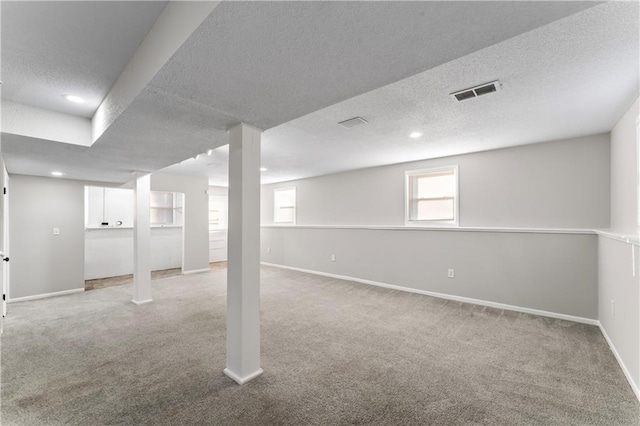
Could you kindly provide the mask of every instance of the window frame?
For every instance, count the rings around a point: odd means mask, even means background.
[[[296,225],[297,217],[297,191],[295,186],[291,187],[286,187],[274,189],[273,198],[274,210],[273,223],[276,225],[280,225],[284,226],[291,225]],[[282,207],[278,206],[277,201],[277,193],[284,191],[290,191],[293,190],[293,206],[290,207],[293,209],[293,220],[285,222],[283,221],[277,221],[278,212]]]
[[[405,226],[436,227],[459,227],[459,167],[457,164],[448,166],[435,167],[423,169],[407,171],[405,173]],[[415,194],[417,187],[415,183],[416,178],[421,176],[453,171],[454,179],[454,194],[453,198],[454,216],[453,220],[422,220],[412,219],[412,213],[417,205],[417,201]],[[443,199],[441,198],[431,198],[434,199]]]

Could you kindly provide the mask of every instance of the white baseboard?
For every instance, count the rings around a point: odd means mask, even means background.
[[[72,294],[77,293],[83,292],[86,290],[83,288],[77,288],[79,289],[74,289],[61,291],[57,292],[47,293],[35,295],[16,298],[7,299],[7,303],[14,303],[45,298],[60,296]]]
[[[255,372],[248,375],[244,377],[241,377],[231,371],[227,368],[226,367],[223,371],[225,375],[226,375],[240,385],[242,385],[259,376],[263,374],[263,369],[261,368],[259,369]]]
[[[260,263],[264,265],[270,266],[302,272],[323,276],[344,280],[353,281],[365,284],[402,291],[425,295],[438,298],[473,304],[495,308],[531,314],[580,323],[599,326],[599,320],[551,312],[507,304],[453,295],[422,290],[409,287],[400,286],[368,280],[352,277],[299,268],[264,262]]]
[[[598,325],[602,334],[604,337],[614,355],[624,374],[632,389],[635,394],[637,399],[640,401],[640,387],[635,382],[632,376],[628,370],[625,364],[614,345],[611,339],[610,339],[603,326],[599,323]]]
[[[210,268],[204,268],[202,269],[192,270],[186,271],[182,271],[182,274],[185,275],[195,274],[200,273],[209,272],[210,270]]]
[[[153,301],[153,299],[149,299],[141,301],[137,301],[132,299],[132,303],[137,304],[135,305],[140,305],[149,303]]]

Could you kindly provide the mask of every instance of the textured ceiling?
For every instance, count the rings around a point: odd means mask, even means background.
[[[151,86],[179,102],[186,101],[209,106],[213,121],[219,116],[232,118],[220,123],[227,127],[239,120],[265,130],[293,119],[434,67],[584,9],[594,3],[568,2],[359,2],[226,2],[217,7],[212,15],[206,20],[152,81]]]
[[[283,180],[452,153],[451,147],[477,150],[557,138],[568,132],[585,131],[581,121],[591,118],[593,102],[575,108],[576,83],[563,90],[560,82],[551,85],[548,79],[578,80],[586,92],[609,81],[590,68],[593,54],[597,70],[606,54],[610,67],[628,75],[627,60],[613,56],[628,52],[629,17],[589,2],[237,2],[220,4],[125,111],[91,148],[44,147],[46,141],[4,136],[1,147],[10,173],[48,174],[51,168],[68,167],[67,177],[124,182],[133,170],[152,171],[226,143],[225,129],[240,120],[269,130],[264,135],[263,164],[269,168],[264,181]],[[625,76],[613,82],[621,87],[604,96],[604,119],[585,127],[606,132],[614,114],[620,111],[637,82],[637,75],[624,87]],[[448,96],[449,92],[498,78],[505,83],[505,91],[456,106]],[[187,172],[224,174],[224,153],[218,158],[199,160],[202,165]],[[335,123],[355,115],[364,115],[371,124],[353,129],[335,129]],[[534,117],[548,106],[553,114],[567,114],[567,119],[545,129],[546,123]],[[533,32],[539,36],[531,40],[518,35],[578,12],[579,14]],[[406,141],[406,136],[417,124],[426,134],[422,141]],[[585,50],[584,36],[594,44],[605,42],[601,49]],[[587,14],[584,23],[564,24]],[[47,72],[47,64],[37,64],[39,72]],[[557,28],[557,32],[545,37],[548,28]],[[183,173],[186,163],[173,169]],[[482,54],[488,50],[493,56],[488,60]],[[625,12],[633,15],[633,3]],[[496,103],[487,103],[489,99],[503,99]],[[544,74],[540,77],[530,77],[535,72]]]
[[[2,1],[1,9],[2,15],[1,37],[2,41],[2,98],[15,102],[86,117],[91,117],[162,11],[167,2],[86,2],[80,1],[58,2]],[[85,104],[73,104],[62,98],[61,94],[77,94],[85,98]]]
[[[266,131],[263,136],[262,165],[269,170],[263,173],[263,184],[380,165],[473,152],[524,144],[608,132],[638,96],[639,31],[638,3],[615,2],[601,5],[397,82],[317,111]],[[186,161],[165,170],[176,173],[208,175],[212,184],[227,185],[226,152],[216,150],[213,155]],[[502,91],[458,104],[449,96],[451,92],[497,79],[503,83]],[[363,116],[369,124],[349,129],[339,126],[338,122],[354,116]],[[414,140],[407,136],[415,130],[424,133],[423,137]]]

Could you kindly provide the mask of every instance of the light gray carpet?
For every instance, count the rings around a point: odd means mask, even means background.
[[[241,387],[222,374],[225,361],[225,269],[203,274],[165,278],[153,282],[155,302],[140,306],[131,305],[131,286],[120,286],[51,299],[11,304],[2,341],[2,425],[146,425],[294,425],[385,424],[389,425],[548,424],[640,425],[639,405],[597,327],[465,304],[268,267],[262,267],[262,334],[264,375]]]

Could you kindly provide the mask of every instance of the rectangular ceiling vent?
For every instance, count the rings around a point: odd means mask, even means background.
[[[496,92],[500,90],[501,86],[500,82],[496,80],[492,82],[483,84],[478,86],[451,93],[452,98],[457,102],[459,102],[477,97],[491,93]]]
[[[347,128],[350,128],[358,126],[367,123],[367,121],[361,117],[356,117],[337,123]]]

